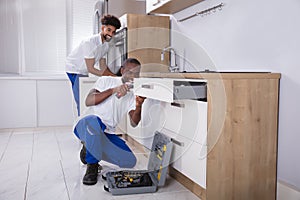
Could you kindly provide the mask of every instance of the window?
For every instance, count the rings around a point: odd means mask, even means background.
[[[1,35],[0,40],[0,73],[11,73],[24,75],[36,73],[49,74],[61,74],[65,72],[65,60],[68,53],[84,38],[93,34],[94,6],[98,0],[53,0],[49,1],[39,0],[0,0],[0,31]]]
[[[23,52],[24,61],[23,73],[44,72],[56,73],[64,71],[65,67],[66,48],[67,44],[66,39],[66,1],[58,0],[45,1],[37,0],[22,0],[22,14],[21,19],[22,23],[23,45]]]

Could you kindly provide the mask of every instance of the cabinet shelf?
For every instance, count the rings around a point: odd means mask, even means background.
[[[146,3],[146,12],[149,13],[155,13],[168,14],[172,14],[180,11],[184,9],[202,1],[204,0],[201,0],[161,0],[147,0]]]

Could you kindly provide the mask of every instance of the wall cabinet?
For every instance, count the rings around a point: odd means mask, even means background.
[[[141,62],[142,66],[141,72],[168,72],[169,61],[168,56],[161,62],[161,53],[162,49],[170,45],[170,20],[168,16],[156,16],[133,14],[126,14],[119,18],[123,27],[127,27],[127,44],[128,48],[127,51],[128,57],[136,58]]]
[[[170,14],[178,12],[186,8],[202,1],[204,0],[184,0],[186,1],[178,0],[146,0],[146,12],[149,13],[155,13]]]
[[[178,102],[187,106],[186,108],[171,106],[168,102],[162,103],[162,111],[169,121],[164,123],[165,131],[174,136],[179,145],[175,145],[175,156],[183,152],[170,168],[170,174],[202,199],[214,200],[249,199],[276,199],[277,141],[279,82],[280,74],[273,73],[161,73],[143,73],[142,77],[155,79],[176,78],[198,79],[207,81],[207,104],[199,105],[198,116],[189,115],[193,110],[189,107],[198,108],[193,100],[181,100]],[[188,136],[191,130],[195,132],[196,138]],[[198,128],[190,129],[196,126],[193,122],[199,124]],[[204,139],[207,135],[206,144]],[[189,101],[194,103],[188,105]]]

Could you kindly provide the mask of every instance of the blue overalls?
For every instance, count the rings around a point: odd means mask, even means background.
[[[72,84],[72,89],[74,98],[77,106],[78,116],[80,115],[80,109],[79,105],[80,107],[79,96],[79,77],[88,77],[88,75],[76,74],[71,73],[67,73],[68,77]]]
[[[117,165],[122,168],[131,168],[135,166],[136,162],[136,158],[135,156],[125,142],[115,134],[109,134],[104,132],[106,127],[98,116],[93,115],[89,115],[79,120],[75,127],[74,132],[77,137],[82,141],[84,141],[87,152],[86,153],[86,162],[89,164],[97,163],[101,160],[103,160],[113,164]]]

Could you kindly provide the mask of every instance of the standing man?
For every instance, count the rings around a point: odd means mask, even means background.
[[[82,41],[69,55],[66,60],[66,71],[69,78],[72,84],[72,89],[75,101],[77,105],[78,115],[80,115],[79,106],[79,77],[87,77],[89,73],[99,76],[112,76],[116,75],[107,67],[104,57],[107,53],[109,49],[109,43],[112,38],[115,34],[117,29],[121,28],[121,23],[117,17],[110,15],[106,15],[102,17],[101,22],[102,24],[100,33],[92,36]],[[100,69],[95,68],[95,64],[99,64]]]
[[[83,184],[89,185],[93,185],[97,183],[99,163],[98,162],[102,160],[109,162],[123,168],[131,168],[135,166],[137,159],[125,142],[121,138],[114,134],[115,128],[123,117],[129,114],[131,125],[135,127],[139,122],[141,118],[141,113],[142,105],[144,101],[145,97],[135,96],[127,83],[132,83],[133,79],[139,77],[140,67],[140,62],[132,57],[126,60],[121,68],[122,77],[103,76],[99,78],[88,95],[85,103],[91,109],[93,114],[82,117],[76,124],[74,130],[75,135],[81,140],[84,145],[79,157],[84,164],[87,164],[87,169],[83,179]]]

